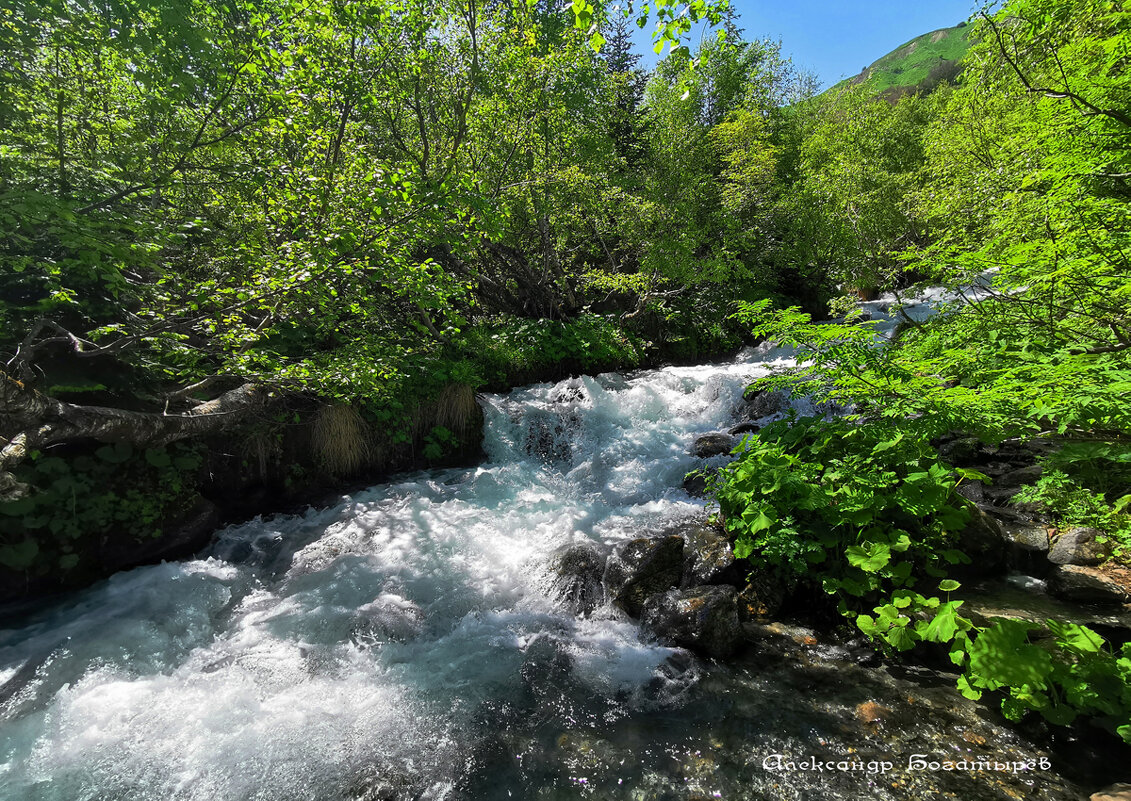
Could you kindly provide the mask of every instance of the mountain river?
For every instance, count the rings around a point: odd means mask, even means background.
[[[684,473],[703,465],[688,450],[696,436],[733,426],[749,381],[791,361],[789,352],[763,345],[727,363],[575,378],[484,397],[486,461],[477,467],[415,473],[340,499],[334,506],[225,528],[197,559],[133,569],[56,601],[0,631],[0,799],[15,801],[169,801],[467,799],[1078,799],[1087,795],[1063,776],[1056,760],[934,676],[859,666],[845,649],[783,624],[774,648],[751,647],[723,665],[649,642],[623,613],[607,605],[585,619],[571,615],[551,592],[550,555],[563,545],[591,540],[613,543],[702,517],[706,504],[680,489]],[[886,298],[864,306],[890,331]],[[931,310],[929,297],[909,311],[922,317]]]

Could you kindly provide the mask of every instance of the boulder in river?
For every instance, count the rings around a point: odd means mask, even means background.
[[[704,469],[693,471],[687,474],[682,483],[682,488],[690,495],[694,497],[706,497],[707,485],[709,479],[718,473],[718,468],[704,468]]]
[[[674,589],[650,597],[644,605],[641,618],[644,627],[663,642],[689,648],[717,658],[724,658],[734,653],[743,637],[738,615],[737,592],[731,586],[700,586],[679,590]]]
[[[1056,565],[1067,565],[1095,566],[1103,562],[1111,555],[1111,544],[1102,532],[1093,528],[1073,528],[1060,535],[1049,550],[1048,559]]]
[[[789,407],[790,393],[785,390],[757,390],[747,394],[744,398],[746,404],[745,415],[751,419],[758,419],[784,411]]]
[[[1007,471],[998,477],[995,482],[995,486],[1002,488],[1010,488],[1017,489],[1035,483],[1043,473],[1043,467],[1038,464],[1031,465]]]
[[[557,550],[551,558],[553,591],[575,615],[588,615],[604,601],[604,587],[602,582],[608,555],[604,549],[595,543],[580,543],[565,546]]]
[[[604,585],[611,599],[633,617],[639,617],[645,601],[648,597],[678,585],[682,576],[684,555],[684,539],[677,535],[634,539],[616,548],[608,558],[604,573]]]
[[[696,524],[683,531],[685,564],[682,580],[684,586],[731,584],[735,585],[741,580],[743,571],[734,556],[729,537],[719,528],[708,525]]]
[[[571,432],[580,427],[580,419],[573,410],[558,414],[541,411],[529,420],[524,447],[527,453],[538,458],[547,463],[571,463],[573,456],[573,450],[571,442]]]
[[[1029,524],[1015,522],[1002,524],[1003,531],[1015,550],[1019,550],[1037,553],[1047,554],[1050,550],[1049,535],[1049,529],[1042,525],[1034,523]]]
[[[1131,571],[1118,572],[1107,570],[1103,571],[1094,567],[1071,565],[1059,565],[1050,576],[1048,583],[1051,594],[1064,599],[1083,603],[1114,604],[1123,604],[1131,600]]]
[[[958,495],[976,504],[983,503],[986,499],[986,486],[981,480],[963,481],[958,485],[955,490]]]
[[[742,436],[751,433],[757,433],[762,427],[754,421],[744,421],[732,427],[728,432],[731,436]]]
[[[692,451],[696,457],[705,458],[728,454],[737,444],[735,437],[721,432],[702,435],[695,440]]]

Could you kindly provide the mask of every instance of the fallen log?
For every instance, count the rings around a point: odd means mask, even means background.
[[[0,501],[15,500],[27,494],[29,487],[19,481],[11,471],[33,451],[59,442],[88,439],[108,443],[125,443],[138,448],[160,447],[186,438],[214,433],[239,423],[266,404],[273,394],[267,388],[248,382],[180,414],[137,411],[98,406],[71,404],[46,396],[0,371]]]

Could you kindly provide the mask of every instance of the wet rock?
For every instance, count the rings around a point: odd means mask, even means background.
[[[957,494],[966,499],[976,504],[984,502],[985,498],[986,486],[983,482],[975,480],[973,481],[965,481],[959,485],[956,489]]]
[[[454,797],[462,799],[477,797],[476,788],[487,787],[516,787],[522,785],[521,756],[515,752],[505,732],[497,730],[485,732],[475,738],[466,755],[454,788]],[[425,794],[399,797],[396,801],[416,801],[430,796]]]
[[[845,644],[845,656],[852,662],[863,667],[878,667],[882,662],[881,657],[873,643],[865,638],[854,638]]]
[[[1091,795],[1088,801],[1131,801],[1131,783],[1116,783]]]
[[[705,497],[709,478],[717,474],[718,468],[705,468],[687,474],[684,479],[681,486],[688,494],[694,497]]]
[[[882,705],[875,701],[866,701],[857,705],[855,712],[856,717],[860,722],[869,724],[882,722],[888,720],[892,715],[892,710]]]
[[[776,390],[772,391],[762,390],[757,390],[744,397],[746,404],[745,414],[749,419],[757,419],[778,413],[787,409],[789,405],[790,395],[787,390]]]
[[[979,457],[982,443],[975,437],[959,437],[943,443],[938,446],[938,452],[941,460],[951,465],[964,466],[971,464]]]
[[[995,481],[995,486],[998,478],[1004,475],[1012,469],[1012,465],[1006,461],[988,461],[978,465],[980,471],[992,477]]]
[[[987,502],[977,504],[983,511],[1003,524],[1033,525],[1039,522],[1033,510],[1025,510],[1020,505],[1014,504],[1007,506],[995,506]]]
[[[1102,609],[1070,602],[1044,593],[1045,583],[1030,577],[1012,576],[1005,581],[992,579],[970,587],[963,587],[958,595],[964,602],[961,612],[980,626],[987,626],[996,618],[1023,620],[1045,630],[1050,619],[1086,626],[1095,630],[1111,641],[1123,642],[1131,638],[1131,612],[1124,609]]]
[[[730,435],[738,437],[747,434],[756,433],[761,429],[760,425],[752,421],[745,421],[731,428],[728,432]]]
[[[1058,597],[1083,603],[1116,604],[1126,603],[1131,599],[1126,582],[1108,572],[1103,572],[1097,568],[1073,565],[1062,565],[1057,567],[1050,576],[1048,585],[1051,593]]]
[[[738,444],[733,436],[723,433],[711,433],[699,437],[695,440],[692,451],[696,457],[705,458],[727,454]]]
[[[672,590],[649,597],[644,605],[641,617],[642,625],[662,642],[689,648],[717,658],[724,658],[734,653],[740,643],[742,631],[738,617],[737,594],[734,588],[729,586],[711,586]]]
[[[377,641],[405,641],[418,634],[424,622],[425,614],[418,605],[407,599],[393,593],[384,593],[373,601],[358,608],[355,621],[351,631],[351,640],[362,645]]]
[[[1111,556],[1111,544],[1099,530],[1092,528],[1073,528],[1059,536],[1049,551],[1048,558],[1050,562],[1060,565],[1071,565],[1092,566],[1100,564]]]
[[[1043,470],[1042,465],[1033,465],[1008,471],[999,476],[994,485],[1001,488],[1018,488],[1035,483],[1041,477]]]
[[[529,455],[537,457],[548,463],[570,463],[573,456],[570,433],[580,427],[580,419],[576,414],[568,413],[561,415],[550,415],[540,414],[530,421],[525,440],[524,449]]]
[[[592,542],[565,546],[557,550],[552,556],[550,562],[552,574],[553,593],[576,615],[587,615],[604,602],[604,586],[602,582],[608,557],[607,550]]]
[[[957,535],[956,548],[966,554],[971,560],[971,564],[965,566],[959,571],[966,575],[987,575],[1004,570],[1007,549],[1005,536],[998,521],[989,515],[982,508],[968,503],[967,508],[971,516],[970,523]]]
[[[685,564],[682,580],[683,586],[727,584],[736,585],[741,578],[742,571],[734,556],[729,537],[718,528],[706,525],[695,525],[683,531]]]
[[[617,547],[607,560],[603,578],[603,583],[610,598],[633,617],[639,617],[645,601],[650,596],[678,585],[682,576],[684,553],[684,539],[677,535],[636,539]]]
[[[1030,576],[1045,577],[1054,567],[1047,559],[1049,547],[1049,529],[1040,523],[1032,523],[1013,520],[1002,520],[1001,525],[1006,537],[1008,553],[1007,559],[1010,569]]]
[[[523,686],[530,697],[537,698],[552,696],[555,690],[560,690],[572,681],[573,660],[568,651],[566,644],[554,637],[543,634],[537,636],[527,645],[523,662],[519,672]]]
[[[1050,550],[1048,529],[1042,525],[1032,524],[1011,523],[1002,525],[1003,532],[1014,548],[1026,551],[1045,553]]]
[[[618,373],[603,373],[596,376],[595,379],[602,389],[611,392],[618,392],[628,389],[631,385],[626,377]]]
[[[569,404],[576,403],[583,401],[586,397],[584,389],[580,386],[576,384],[565,384],[557,387],[550,395],[549,399],[551,403]]]
[[[368,767],[354,776],[346,790],[346,797],[352,801],[402,801],[403,799],[419,797],[423,789],[420,785],[420,780],[392,766],[381,765]]]
[[[747,581],[738,594],[739,613],[741,619],[745,622],[763,621],[775,615],[782,607],[786,594],[786,588],[781,580],[769,573],[756,570],[747,577]]]

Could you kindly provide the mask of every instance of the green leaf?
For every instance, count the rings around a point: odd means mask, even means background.
[[[1013,687],[1029,686],[1036,689],[1044,689],[1053,669],[1052,657],[1043,649],[1028,643],[1027,636],[1033,625],[1026,622],[1014,620],[998,620],[992,626],[979,634],[969,649],[971,672],[996,684],[1004,684]]]
[[[965,480],[975,480],[982,481],[988,484],[992,484],[992,479],[985,474],[973,469],[967,468],[957,467],[953,470],[961,478]]]
[[[120,442],[98,448],[95,453],[99,458],[112,464],[119,464],[128,460],[133,454],[133,449],[128,443]]]
[[[1081,654],[1094,653],[1099,653],[1105,643],[1105,639],[1088,627],[1068,622],[1064,622],[1050,619],[1046,622],[1048,627],[1056,637],[1060,645]]]
[[[961,628],[960,620],[957,615],[957,610],[962,602],[948,602],[940,606],[935,613],[934,617],[921,629],[920,633],[923,639],[931,642],[944,643],[951,641]]]
[[[32,539],[26,539],[22,542],[14,545],[8,545],[0,547],[0,564],[17,571],[23,571],[29,568],[34,563],[39,551],[39,545]]]
[[[846,549],[846,555],[850,564],[870,573],[875,573],[887,565],[891,557],[890,547],[881,543],[867,543],[863,546],[851,546]]]
[[[172,461],[168,453],[163,449],[146,449],[145,456],[147,462],[154,467],[161,468],[167,467],[171,465]]]
[[[917,642],[909,629],[905,627],[894,627],[883,635],[885,640],[895,648],[900,651],[906,651],[912,649]]]
[[[904,433],[900,432],[892,439],[883,441],[877,444],[871,451],[875,454],[882,453],[895,447],[904,439]]]
[[[962,695],[971,700],[980,700],[982,696],[982,692],[971,685],[965,675],[960,675],[957,680],[957,686]]]
[[[945,579],[939,583],[938,587],[941,592],[952,592],[960,588],[962,586],[959,582],[952,579]]]

